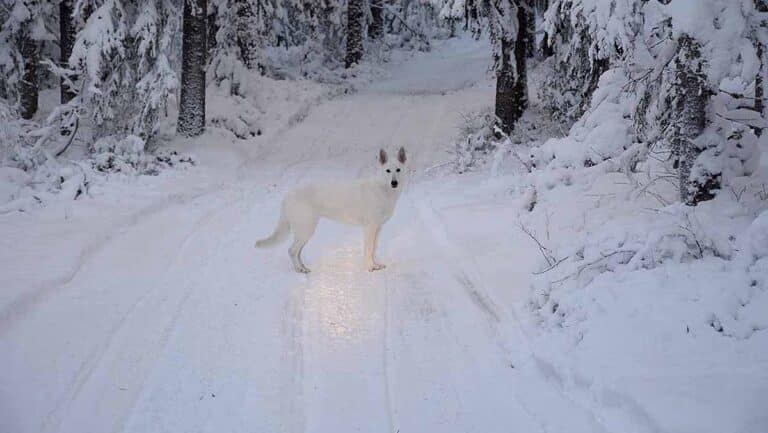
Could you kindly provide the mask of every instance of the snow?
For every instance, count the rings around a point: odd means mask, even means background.
[[[15,432],[370,432],[762,432],[768,429],[763,403],[768,391],[768,265],[766,204],[759,194],[759,182],[768,180],[765,143],[762,162],[740,201],[725,193],[693,210],[680,205],[662,206],[649,194],[637,195],[625,176],[605,164],[585,169],[577,156],[562,153],[575,161],[529,174],[500,170],[503,175],[438,173],[428,169],[448,161],[464,114],[487,110],[495,89],[487,74],[488,44],[461,37],[436,43],[432,51],[390,63],[382,81],[349,92],[307,81],[253,80],[243,94],[262,133],[238,140],[227,127],[210,126],[201,137],[174,140],[169,147],[195,156],[196,167],[135,178],[118,174],[91,186],[90,196],[0,216],[0,432]],[[411,176],[394,216],[382,232],[378,256],[388,269],[374,273],[364,271],[361,233],[342,225],[323,221],[304,253],[311,275],[293,274],[285,249],[255,250],[252,242],[272,231],[282,196],[294,186],[318,179],[353,178],[372,170],[380,146],[393,150],[402,145],[408,148]],[[618,153],[626,136],[626,121],[612,125],[589,125],[580,152],[592,143]],[[244,102],[230,102],[210,88],[212,118],[231,119]],[[536,275],[548,266],[520,225],[527,227],[558,258],[569,257],[554,269]],[[579,268],[618,248],[634,252],[613,256],[599,268]],[[691,258],[688,244],[696,240],[707,254]],[[141,143],[130,140],[106,149],[136,150]],[[555,287],[547,284],[574,271],[581,275]],[[19,172],[6,169],[0,179],[19,178]],[[671,188],[659,188],[661,196],[675,195]]]

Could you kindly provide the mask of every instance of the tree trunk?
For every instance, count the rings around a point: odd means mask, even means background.
[[[753,38],[759,63],[759,68],[755,78],[755,86],[754,95],[755,97],[754,110],[759,113],[764,117],[765,112],[764,99],[764,86],[765,62],[764,57],[765,53],[763,44],[757,36],[753,34]],[[768,12],[768,0],[755,0],[755,7],[757,11],[763,13]],[[762,128],[754,128],[755,134],[759,137],[763,132]],[[763,20],[760,25],[764,25],[766,24]]]
[[[542,38],[539,48],[542,58],[547,58],[553,55],[554,53],[553,47],[549,40],[547,32],[545,32]],[[539,16],[543,16],[549,6],[549,0],[536,0],[536,11]],[[535,36],[531,38],[535,40]]]
[[[69,65],[68,63],[71,55],[75,40],[76,31],[73,16],[73,0],[61,0],[59,6],[59,25],[60,65],[68,69]],[[70,101],[76,94],[65,85],[65,81],[62,77],[60,81],[60,102],[64,104]]]
[[[252,4],[252,0],[236,0],[235,4],[237,20],[236,27],[237,43],[240,50],[241,59],[244,65],[249,69],[254,69],[258,67],[259,44],[258,41],[259,35],[254,32],[253,28],[253,24],[256,19],[256,5]]]
[[[706,84],[706,78],[703,72],[703,60],[701,59],[700,44],[688,35],[682,34],[678,40],[680,51],[675,63],[675,82],[676,88],[675,109],[677,117],[674,121],[674,128],[672,145],[674,154],[678,155],[679,185],[681,201],[687,205],[693,205],[714,198],[714,190],[720,188],[721,173],[712,173],[702,166],[695,167],[698,157],[704,151],[696,141],[706,127],[706,111],[711,93]]]
[[[466,0],[465,7],[465,30],[470,29],[473,39],[479,39],[481,35],[481,27],[479,21],[478,0]]]
[[[518,33],[515,41],[501,39],[501,53],[497,74],[495,106],[495,113],[500,122],[500,128],[507,134],[513,130],[516,123],[520,118],[528,105],[526,59],[526,54],[528,46],[528,41],[531,36],[528,32],[528,13],[525,8],[526,0],[521,0],[517,9]]]
[[[754,95],[755,99],[754,106],[754,110],[764,117],[765,113],[764,106],[764,86],[763,77],[765,64],[764,59],[764,45],[758,40],[756,40],[756,54],[759,60],[759,67],[755,79],[755,84]],[[763,132],[762,128],[754,128],[755,134],[759,137]]]
[[[210,12],[207,16],[206,21],[206,30],[207,34],[206,39],[206,59],[210,59],[213,57],[217,44],[217,34],[220,28],[219,23],[219,18],[217,14],[217,8],[213,7]]]
[[[349,0],[347,8],[347,41],[345,63],[345,67],[349,68],[359,63],[362,58],[364,49],[362,38],[364,11],[364,4],[363,0]]]
[[[28,33],[20,37],[20,52],[24,60],[24,69],[22,79],[20,85],[20,114],[25,119],[31,119],[37,111],[38,107],[38,98],[39,88],[37,67],[38,65],[38,52],[37,41],[33,40]]]
[[[383,36],[384,25],[383,20],[384,16],[383,12],[384,0],[370,0],[371,23],[368,30],[369,39],[374,40],[381,40]]]
[[[600,59],[593,59],[589,79],[585,90],[583,96],[580,109],[580,112],[586,112],[591,104],[592,96],[598,87],[600,78],[610,67],[610,62],[608,58],[604,58]]]
[[[554,55],[554,50],[552,45],[549,40],[548,34],[545,33],[542,39],[541,47],[540,48],[543,58],[547,58],[553,55]]]
[[[184,136],[196,136],[203,133],[205,126],[205,80],[206,48],[206,22],[207,0],[185,0],[183,15],[181,93],[177,132]]]
[[[521,1],[518,6],[525,10],[524,11],[526,16],[526,46],[525,44],[527,58],[533,58],[535,54],[535,24],[536,26],[534,8],[530,1]]]

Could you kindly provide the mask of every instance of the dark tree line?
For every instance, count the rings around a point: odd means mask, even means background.
[[[114,114],[116,106],[130,105],[135,121],[118,132],[150,137],[165,100],[144,103],[141,99],[158,93],[167,96],[176,89],[162,87],[162,83],[174,82],[176,73],[161,50],[174,51],[177,44],[156,45],[163,40],[162,31],[175,32],[181,14],[181,52],[168,55],[181,60],[178,134],[195,137],[204,131],[206,118],[206,70],[217,54],[226,49],[225,61],[235,58],[247,69],[264,72],[263,47],[305,43],[308,39],[319,38],[321,49],[348,69],[363,61],[367,44],[382,41],[385,35],[408,34],[414,39],[428,39],[412,19],[422,7],[435,11],[440,2],[425,6],[412,1],[350,0],[343,4],[325,0],[319,8],[311,4],[283,3],[281,13],[276,13],[259,0],[183,0],[162,3],[145,0],[84,1],[62,0],[52,3],[41,0],[17,0],[30,13],[13,16],[0,10],[5,29],[16,29],[11,33],[0,31],[4,43],[16,46],[15,66],[2,65],[6,76],[0,77],[0,97],[18,102],[18,115],[30,120],[38,110],[39,89],[51,81],[40,83],[40,76],[52,76],[41,64],[55,53],[50,43],[35,39],[32,31],[42,15],[57,16],[41,24],[53,30],[58,23],[58,66],[62,69],[73,68],[60,77],[60,100],[63,105],[78,97],[80,106],[97,107],[91,117],[101,121]],[[581,0],[465,0],[462,16],[443,17],[450,29],[463,18],[464,25],[476,38],[487,33],[493,44],[496,84],[494,105],[498,128],[506,134],[513,131],[528,107],[528,62],[550,58],[554,71],[539,91],[546,110],[568,126],[586,112],[603,73],[626,63],[627,49],[615,41],[595,43],[607,31],[589,24]],[[696,36],[670,30],[671,24],[659,23],[650,35],[641,35],[636,19],[642,18],[641,10],[652,0],[626,0],[633,4],[632,16],[625,18],[628,33],[651,38],[654,47],[667,43],[675,48],[669,59],[657,59],[661,73],[648,73],[637,79],[639,99],[633,114],[635,134],[640,141],[662,140],[670,150],[678,176],[681,200],[690,205],[712,198],[722,182],[722,173],[710,171],[696,161],[709,150],[699,138],[711,122],[706,113],[715,90],[705,77],[708,64]],[[154,26],[142,34],[123,36],[123,51],[105,45],[97,74],[84,64],[85,54],[77,53],[102,40],[82,40],[85,26],[98,27],[89,17],[94,13],[125,20],[128,29],[138,20],[143,11],[154,8]],[[753,0],[753,11],[745,11],[749,26],[745,31],[754,46],[759,66],[748,106],[763,119],[765,114],[764,89],[767,0]],[[148,86],[138,95],[128,91],[144,76],[162,88]],[[96,80],[97,94],[80,95],[86,79]],[[762,124],[750,125],[758,136],[762,131]],[[546,20],[546,29],[535,27]],[[109,4],[120,4],[105,12]],[[153,49],[137,48],[143,44]],[[209,8],[209,2],[220,7]],[[62,136],[66,129],[62,120]]]
[[[496,79],[495,111],[498,127],[506,134],[512,132],[528,105],[527,84],[527,59],[554,57],[555,73],[546,81],[542,99],[554,115],[569,124],[584,115],[591,103],[592,95],[598,87],[601,76],[612,67],[623,67],[627,59],[625,47],[593,44],[601,29],[588,26],[585,20],[574,19],[574,5],[582,3],[576,0],[468,0],[465,5],[465,28],[471,28],[472,22],[487,20],[495,47]],[[649,140],[646,145],[658,141],[671,153],[678,180],[681,201],[689,206],[712,199],[722,186],[723,173],[708,161],[724,151],[716,149],[711,138],[703,138],[708,126],[713,122],[708,113],[714,91],[706,76],[708,61],[702,54],[702,42],[689,34],[673,34],[666,20],[655,27],[654,47],[666,43],[675,49],[669,59],[660,54],[656,64],[640,78],[644,89],[635,112],[635,133],[639,140]],[[764,91],[766,19],[768,0],[754,0],[754,12],[744,11],[751,21],[751,36],[759,66],[754,82],[754,97],[747,97],[742,107],[752,106],[757,118],[765,119]],[[548,27],[537,47],[534,42],[534,17],[553,7],[548,16]],[[628,31],[639,35],[637,23],[642,17],[642,8],[649,0],[635,0],[634,14],[626,23]],[[761,122],[749,124],[756,136],[762,134]],[[738,142],[744,134],[735,133],[721,139]],[[595,165],[594,161],[586,160],[584,165]],[[652,105],[656,114],[650,115]],[[667,5],[669,0],[658,0]],[[638,85],[634,80],[629,85]]]
[[[179,115],[177,130],[181,135],[192,136],[201,134],[205,126],[205,72],[211,51],[216,44],[216,34],[219,29],[216,22],[216,15],[209,15],[208,0],[182,0],[182,40]],[[233,42],[237,47],[239,58],[248,69],[260,68],[260,52],[264,36],[258,26],[269,27],[273,18],[265,16],[265,5],[256,0],[225,0],[232,11]],[[347,41],[344,63],[347,68],[354,66],[362,60],[364,53],[364,33],[366,20],[370,21],[368,28],[368,38],[373,41],[381,40],[385,31],[385,0],[373,0],[369,3],[362,0],[352,0],[347,3],[345,32]],[[23,62],[22,76],[18,85],[19,112],[24,119],[31,119],[38,110],[41,42],[33,39],[30,33],[33,24],[29,21],[19,25],[24,30],[18,34],[16,43]],[[57,5],[58,15],[59,67],[68,68],[77,36],[92,9],[91,2],[85,2],[82,10],[76,11],[76,0],[59,0]],[[68,102],[78,93],[69,86],[74,76],[60,78],[60,100],[63,105]],[[329,16],[339,8],[329,1],[319,12],[319,23],[328,33],[332,32]],[[41,9],[42,0],[22,0],[31,12]],[[331,49],[331,38],[326,36],[326,46]],[[307,5],[310,16],[315,8]],[[74,18],[80,12],[80,25]],[[284,38],[278,35],[276,39],[278,43]]]

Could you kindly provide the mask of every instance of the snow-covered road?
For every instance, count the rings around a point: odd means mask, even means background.
[[[5,275],[0,301],[0,433],[297,432],[328,433],[365,432],[603,432],[599,417],[570,399],[558,384],[558,373],[534,354],[511,306],[524,301],[529,273],[538,262],[529,242],[514,229],[514,211],[503,213],[485,196],[474,197],[462,178],[425,176],[425,169],[448,160],[447,150],[462,114],[489,105],[494,91],[486,76],[487,46],[466,40],[453,40],[391,68],[391,77],[364,90],[312,106],[302,119],[246,145],[210,143],[217,135],[207,134],[195,144],[209,147],[201,156],[201,169],[164,180],[164,190],[130,194],[127,199],[61,206],[34,216],[8,216],[2,226],[0,268]],[[253,241],[271,231],[282,195],[294,185],[314,179],[356,177],[373,162],[379,146],[393,147],[405,144],[411,155],[413,176],[392,219],[384,229],[378,256],[389,268],[376,274],[363,271],[361,234],[355,229],[323,221],[304,255],[313,272],[307,276],[292,273],[284,246],[267,251],[253,249]]]

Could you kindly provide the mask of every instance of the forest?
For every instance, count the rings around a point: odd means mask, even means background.
[[[768,147],[766,104],[768,0],[0,0],[0,432],[143,432],[179,431],[348,432],[640,432],[755,433],[768,431],[763,402],[768,392]],[[381,234],[378,254],[388,265],[369,273],[360,268],[360,237],[346,226],[321,223],[305,254],[314,272],[296,277],[283,251],[252,248],[275,225],[282,196],[298,186],[323,179],[352,179],[385,166],[387,154],[404,164],[402,197]]]
[[[631,108],[633,143],[568,162],[590,164],[620,157],[630,173],[643,160],[658,154],[673,165],[682,202],[691,205],[713,198],[726,176],[749,172],[755,142],[764,125],[763,77],[763,15],[768,7],[762,0],[713,3],[709,14],[689,10],[690,2],[652,1],[375,1],[321,2],[226,0],[189,2],[165,1],[5,1],[1,12],[0,98],[3,123],[2,164],[35,173],[41,165],[52,165],[76,142],[85,158],[130,147],[152,149],[161,147],[157,129],[175,107],[177,135],[198,136],[206,128],[206,86],[210,83],[227,86],[232,98],[242,97],[240,86],[250,70],[271,77],[283,77],[286,63],[297,66],[299,76],[321,80],[342,80],[354,72],[363,58],[392,45],[428,51],[431,38],[455,36],[461,30],[490,40],[496,86],[494,122],[502,134],[509,134],[528,106],[527,64],[533,61],[547,63],[547,77],[538,91],[544,113],[568,127],[587,112],[604,73],[614,69],[612,97],[624,98]],[[237,134],[253,134],[246,120]],[[713,21],[714,31],[707,26],[698,26],[699,20]]]

